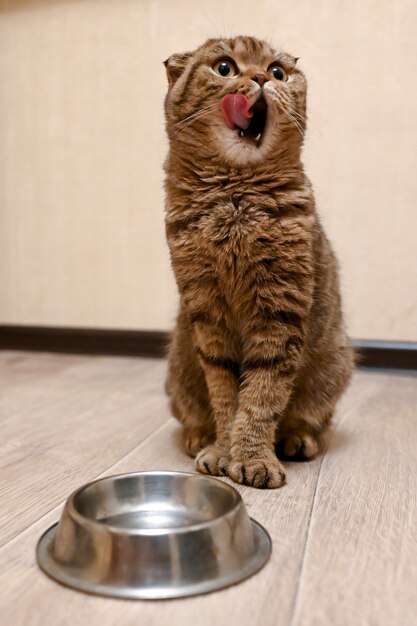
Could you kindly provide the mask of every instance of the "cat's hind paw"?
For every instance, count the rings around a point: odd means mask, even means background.
[[[319,444],[316,438],[310,434],[299,431],[294,431],[286,434],[277,444],[277,455],[281,458],[293,461],[303,461],[312,459],[319,453]]]
[[[264,489],[271,489],[278,488],[285,484],[286,478],[283,468],[279,461],[266,458],[256,458],[240,461],[232,461],[229,463],[228,472],[229,477],[236,482],[248,486]]]
[[[183,431],[183,442],[186,452],[190,457],[195,458],[201,450],[205,448],[209,444],[213,441],[213,435],[210,433],[203,433],[199,430],[187,430],[189,429]]]
[[[196,469],[201,473],[216,476],[224,476],[227,474],[228,460],[228,456],[224,448],[214,445],[209,445],[201,450],[196,457],[195,462]]]

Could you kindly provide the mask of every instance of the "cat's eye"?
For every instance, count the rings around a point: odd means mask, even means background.
[[[268,69],[269,74],[275,78],[275,79],[280,81],[284,81],[288,78],[285,72],[280,66],[276,64],[272,64]]]
[[[224,59],[217,62],[213,67],[213,71],[217,74],[221,76],[226,78],[234,76],[237,74],[237,69],[234,63],[228,59]]]

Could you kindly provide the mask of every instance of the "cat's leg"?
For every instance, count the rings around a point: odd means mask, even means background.
[[[198,471],[212,475],[226,475],[230,448],[230,428],[236,413],[238,402],[238,359],[232,335],[228,331],[223,321],[218,319],[213,323],[208,319],[195,321],[194,330],[194,340],[200,363],[204,373],[212,408],[216,431],[216,442],[204,448],[196,457],[196,467]]]
[[[170,344],[168,356],[168,374],[166,384],[166,390],[170,397],[171,412],[183,425],[183,441],[186,452],[193,458],[215,438],[215,429],[206,381],[191,340],[191,329],[185,314],[181,312]]]
[[[229,454],[229,436],[230,424],[236,413],[238,397],[238,349],[235,344],[235,339],[226,319],[229,314],[227,304],[218,283],[218,279],[214,271],[211,259],[199,258],[200,250],[196,249],[195,244],[192,239],[171,240],[171,251],[175,260],[174,267],[181,296],[181,310],[177,328],[186,328],[191,345],[186,346],[200,366],[199,372],[203,372],[204,383],[211,409],[212,422],[215,428],[215,443],[204,448],[196,457],[196,467],[200,472],[213,475],[224,474]],[[199,262],[198,268],[190,263],[190,258],[197,258]]]
[[[214,443],[202,449],[196,458],[196,469],[201,472],[212,475],[226,475],[230,449],[230,427],[235,415],[237,407],[238,385],[236,376],[231,372],[221,366],[212,364],[207,364],[205,368],[206,379],[210,392],[210,396],[213,407],[216,425],[216,439]]]
[[[335,346],[330,352],[326,344],[326,352],[321,354],[316,350],[314,361],[302,368],[295,384],[293,393],[277,432],[277,453],[280,458],[298,461],[308,460],[313,458],[324,450],[327,442],[329,427],[336,403],[347,386],[349,382],[354,365],[354,358],[353,351],[346,338],[342,338],[345,344],[344,348]]]
[[[277,425],[284,413],[290,398],[297,373],[301,365],[306,326],[301,307],[299,313],[284,308],[284,303],[279,301],[269,302],[264,297],[261,310],[253,309],[253,318],[244,338],[242,372],[242,381],[239,399],[239,405],[231,435],[231,456],[228,468],[228,475],[236,482],[260,488],[278,488],[285,482],[284,470],[275,453],[275,436]]]
[[[287,371],[283,371],[278,363],[274,364],[270,358],[259,359],[251,365],[247,364],[247,368],[244,374],[244,381],[241,388],[239,405],[231,435],[231,448],[230,459],[227,473],[234,481],[246,485],[261,488],[277,488],[285,483],[285,472],[275,453],[274,447],[277,419],[284,409],[290,395],[292,375]]]

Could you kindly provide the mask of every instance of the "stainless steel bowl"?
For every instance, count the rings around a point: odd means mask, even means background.
[[[86,592],[116,597],[148,599],[181,597],[213,591],[236,583],[252,575],[264,565],[270,556],[271,542],[268,533],[256,522],[249,518],[239,493],[232,487],[217,479],[200,475],[175,472],[139,472],[108,477],[89,483],[73,493],[66,502],[60,521],[44,533],[37,545],[37,558],[40,568],[52,578],[70,587]]]

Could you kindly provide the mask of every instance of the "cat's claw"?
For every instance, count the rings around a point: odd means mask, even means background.
[[[214,445],[209,445],[200,451],[195,460],[196,469],[201,473],[216,476],[223,476],[227,475],[228,459],[226,451],[221,447]]]
[[[271,489],[278,488],[285,484],[286,478],[284,470],[278,460],[256,458],[240,461],[233,461],[229,463],[228,474],[235,482],[248,486],[264,489]]]

